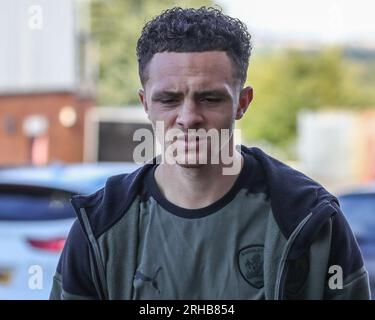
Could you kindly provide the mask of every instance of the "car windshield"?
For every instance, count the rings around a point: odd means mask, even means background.
[[[350,224],[353,231],[359,237],[368,239],[371,238],[375,238],[375,194],[364,193],[366,194],[358,194],[344,195],[339,198],[341,207],[347,219]]]

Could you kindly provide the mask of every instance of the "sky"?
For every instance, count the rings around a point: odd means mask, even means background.
[[[375,45],[375,0],[217,0],[216,2],[223,8],[226,13],[240,19],[245,22],[256,37],[274,37],[278,39],[299,40],[311,40],[326,43],[365,43]]]

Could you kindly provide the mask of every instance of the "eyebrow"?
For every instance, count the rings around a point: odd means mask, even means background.
[[[164,98],[175,98],[177,99],[182,97],[184,95],[180,92],[170,91],[158,91],[153,94],[151,98],[153,101],[158,100]]]

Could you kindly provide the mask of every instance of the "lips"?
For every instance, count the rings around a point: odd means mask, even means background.
[[[177,138],[176,141],[178,145],[182,144],[185,145],[189,145],[193,146],[198,145],[206,141],[206,138],[201,138],[197,136],[185,136],[187,137]]]

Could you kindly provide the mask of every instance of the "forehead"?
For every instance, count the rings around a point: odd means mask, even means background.
[[[147,83],[153,87],[168,86],[179,86],[185,84],[194,84],[200,86],[207,86],[232,85],[234,81],[234,73],[232,63],[230,59],[226,53],[221,51],[209,51],[207,52],[195,52],[189,53],[165,52],[155,54],[151,60],[148,67],[148,78]]]

